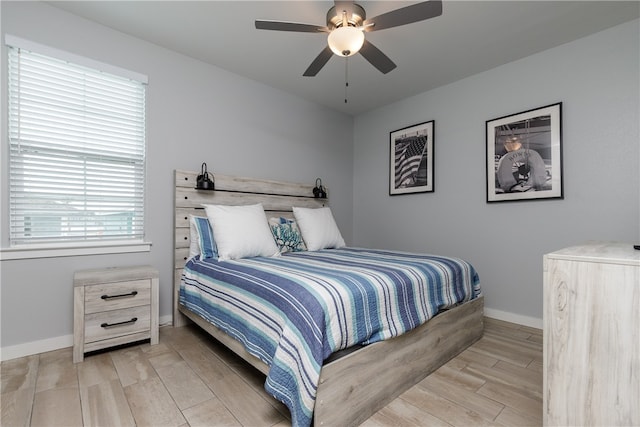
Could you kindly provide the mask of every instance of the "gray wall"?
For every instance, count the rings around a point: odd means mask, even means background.
[[[346,240],[350,240],[353,219],[352,204],[352,118],[223,70],[128,36],[37,2],[11,2],[1,1],[2,37],[6,33],[148,75],[148,149],[146,225],[147,237],[154,244],[150,253],[90,256],[10,261],[0,263],[1,321],[1,347],[72,335],[72,279],[74,270],[119,265],[152,264],[160,270],[160,316],[170,316],[172,304],[173,222],[173,169],[198,170],[202,161],[206,161],[211,172],[311,183],[319,176],[330,189],[332,209]],[[1,174],[2,235],[0,245],[7,248],[7,165],[6,114],[2,114]],[[2,106],[6,106],[6,76],[2,73]],[[6,71],[6,49],[2,39],[2,69]]]
[[[488,311],[536,320],[542,318],[542,257],[544,253],[589,240],[616,240],[640,243],[639,170],[639,24],[637,20],[401,101],[356,117],[354,133],[354,231],[354,245],[380,247],[462,256],[478,268]],[[485,121],[562,101],[563,107],[564,200],[531,201],[487,204],[485,184]],[[388,196],[389,131],[435,119],[435,192],[410,195]]]

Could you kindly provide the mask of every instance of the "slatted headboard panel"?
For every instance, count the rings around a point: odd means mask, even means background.
[[[316,208],[328,205],[328,199],[317,199],[313,197],[313,185],[309,185],[215,174],[215,191],[195,190],[196,178],[201,172],[175,170],[174,250],[174,305],[173,320],[174,326],[180,326],[185,323],[185,319],[178,309],[178,295],[182,270],[187,259],[189,251],[190,241],[189,215],[206,216],[201,204],[244,205],[262,203],[268,217],[275,216],[292,217],[292,206]]]

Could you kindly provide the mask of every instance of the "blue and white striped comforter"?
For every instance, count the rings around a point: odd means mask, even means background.
[[[180,291],[180,303],[203,317],[242,343],[249,352],[270,366],[264,389],[290,408],[293,426],[309,426],[311,421],[322,362],[333,352],[358,344],[368,344],[402,334],[424,323],[442,309],[480,296],[479,278],[473,267],[464,261],[456,258],[356,248],[342,248],[309,252],[286,253],[282,256],[270,258],[261,257],[222,262],[192,258],[185,266]]]

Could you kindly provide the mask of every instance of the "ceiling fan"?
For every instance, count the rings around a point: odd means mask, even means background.
[[[369,62],[380,71],[385,74],[396,68],[396,64],[363,36],[365,32],[375,31],[408,24],[436,17],[442,15],[442,0],[425,1],[398,9],[367,19],[365,9],[353,1],[336,1],[327,13],[326,26],[302,23],[264,20],[255,20],[256,29],[299,32],[328,33],[328,44],[313,61],[303,74],[305,76],[315,76],[329,60],[333,54],[343,57],[351,56],[359,52]]]

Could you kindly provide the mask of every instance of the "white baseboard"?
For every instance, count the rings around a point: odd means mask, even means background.
[[[0,348],[0,361],[4,361],[60,349],[73,346],[73,334],[41,340],[10,346]],[[159,316],[159,322],[160,326],[172,325],[172,315],[168,315],[166,316]]]
[[[0,360],[4,361],[17,358],[46,352],[73,346],[73,334],[26,343],[0,348]]]
[[[0,348],[0,361],[8,360],[65,348],[73,346],[73,335],[62,336],[10,346]],[[542,329],[542,319],[530,317],[488,308],[484,308],[484,312],[485,316],[492,318],[535,328]],[[172,324],[172,315],[167,315],[159,317],[159,325],[164,326]]]
[[[490,318],[505,321],[539,329],[543,329],[543,322],[541,318],[537,318],[515,314],[516,313],[507,312],[499,310],[484,307],[484,315]]]
[[[173,316],[171,315],[166,315],[164,316],[159,316],[159,325],[160,327],[167,326],[171,326],[173,323]]]

